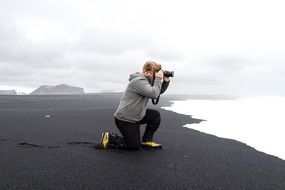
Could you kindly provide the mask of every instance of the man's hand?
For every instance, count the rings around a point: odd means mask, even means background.
[[[168,77],[163,77],[163,79],[165,82],[169,82],[170,80],[170,78]]]
[[[162,79],[164,77],[163,70],[161,70],[155,73],[155,77]]]

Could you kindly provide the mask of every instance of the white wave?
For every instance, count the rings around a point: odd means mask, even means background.
[[[285,140],[284,136],[285,134],[285,121],[284,117],[285,111],[285,97],[270,96],[272,97],[266,97],[248,98],[233,100],[197,100],[173,101],[173,105],[170,107],[162,107],[165,109],[170,110],[182,114],[190,115],[194,118],[207,120],[197,124],[188,124],[183,126],[220,137],[234,139],[245,143],[260,151],[285,159],[285,150],[284,152]]]

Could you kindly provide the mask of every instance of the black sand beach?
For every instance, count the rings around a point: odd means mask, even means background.
[[[0,190],[65,189],[80,189],[84,190],[105,189],[209,189],[232,189],[285,190],[285,160],[259,152],[245,144],[232,140],[220,138],[182,127],[185,123],[198,123],[202,121],[184,115],[180,115],[173,112],[160,109],[159,107],[169,105],[169,100],[175,100],[174,96],[162,95],[159,106],[149,106],[158,108],[162,116],[162,123],[159,130],[156,134],[155,140],[163,144],[163,150],[142,150],[135,152],[131,152],[116,150],[97,150],[93,148],[94,143],[99,141],[100,134],[104,131],[118,132],[115,126],[113,114],[118,105],[121,94],[99,94],[95,95],[69,96],[0,96]]]

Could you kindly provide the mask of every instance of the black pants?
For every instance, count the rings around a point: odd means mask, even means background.
[[[147,124],[146,127],[145,131],[142,138],[142,141],[151,141],[153,140],[153,136],[155,132],[158,128],[160,124],[161,120],[160,113],[156,110],[151,109],[147,109],[146,114],[142,120],[135,123],[120,120],[116,118],[115,117],[115,122],[117,127],[123,136],[124,137],[120,137],[119,135],[112,133],[110,135],[110,140],[111,147],[130,150],[139,150],[140,148],[141,141],[140,130],[140,125],[143,124]]]

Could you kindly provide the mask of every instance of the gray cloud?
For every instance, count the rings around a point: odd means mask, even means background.
[[[175,8],[176,3],[164,4],[167,8],[161,7],[161,3],[151,4],[151,7],[143,3],[138,6],[124,7],[130,3],[121,4],[114,1],[102,3],[102,1],[72,1],[62,0],[40,1],[30,0],[26,1],[12,0],[5,0],[0,2],[0,86],[21,86],[35,88],[43,84],[59,84],[64,83],[81,86],[91,91],[111,90],[122,91],[128,82],[129,74],[140,70],[146,60],[154,60],[162,64],[163,68],[174,70],[175,74],[172,85],[169,89],[168,93],[191,93],[218,94],[225,93],[244,94],[265,94],[269,93],[284,94],[284,66],[285,54],[283,29],[268,22],[278,33],[274,37],[272,31],[258,25],[255,31],[253,26],[249,34],[244,34],[243,26],[236,22],[233,30],[224,26],[224,21],[220,21],[219,17],[214,14],[220,7],[214,7],[213,11],[199,20],[200,12],[194,8],[191,12],[185,7],[183,14],[179,12],[181,6]],[[241,18],[240,23],[252,24],[243,19],[252,16],[249,14]],[[258,36],[251,35],[258,31]],[[208,22],[208,17],[211,13],[211,18]],[[229,18],[236,16],[229,14]],[[269,19],[274,20],[274,15]],[[228,32],[231,36],[225,36]],[[212,26],[213,30],[209,30]]]
[[[21,35],[18,31],[14,23],[10,22],[7,23],[0,19],[0,38],[1,42],[0,47],[0,61],[3,63],[11,63],[15,64],[19,66],[38,67],[46,67],[50,64],[55,64],[57,60],[59,60],[63,58],[66,51],[64,50],[68,50],[68,44],[64,44],[61,42],[49,42],[35,43]]]
[[[148,40],[144,39],[139,36],[136,36],[132,34],[117,32],[107,31],[103,31],[96,29],[92,28],[85,31],[81,33],[81,37],[77,43],[76,42],[75,47],[77,47],[79,51],[90,52],[97,52],[107,54],[118,54],[126,52],[124,51],[132,50],[143,49],[148,46],[149,46],[149,44]]]
[[[226,74],[226,73],[230,74],[240,72],[245,68],[251,64],[253,64],[254,63],[250,63],[249,60],[242,58],[242,56],[237,57],[224,56],[220,56],[222,57],[215,58],[213,57],[209,64],[212,68],[221,71],[219,72],[222,72],[217,74],[222,74],[222,73]]]
[[[99,91],[105,89],[108,85],[108,89],[113,87],[117,90],[123,90],[124,85],[128,80],[129,74],[137,71],[141,71],[142,66],[145,61],[152,59],[162,60],[175,59],[179,57],[178,51],[170,50],[165,46],[161,46],[157,40],[153,41],[142,33],[137,33],[102,30],[95,28],[91,28],[81,31],[80,37],[76,41],[70,42],[64,40],[56,41],[54,39],[41,41],[34,41],[28,38],[23,31],[19,31],[16,22],[12,18],[12,14],[19,16],[26,12],[23,7],[29,8],[28,4],[24,4],[13,8],[12,3],[6,2],[6,9],[11,10],[11,13],[6,12],[6,18],[0,16],[0,36],[2,42],[0,46],[0,64],[1,68],[0,73],[0,85],[12,85],[19,86],[36,87],[43,84],[55,84],[62,83],[75,84],[83,86],[87,86],[87,88]],[[41,5],[37,4],[26,16],[31,17],[47,17],[53,20],[62,7],[55,9],[55,13],[52,13]],[[49,3],[47,7],[53,6]],[[58,18],[63,19],[62,15]],[[43,10],[42,12],[37,10]]]

